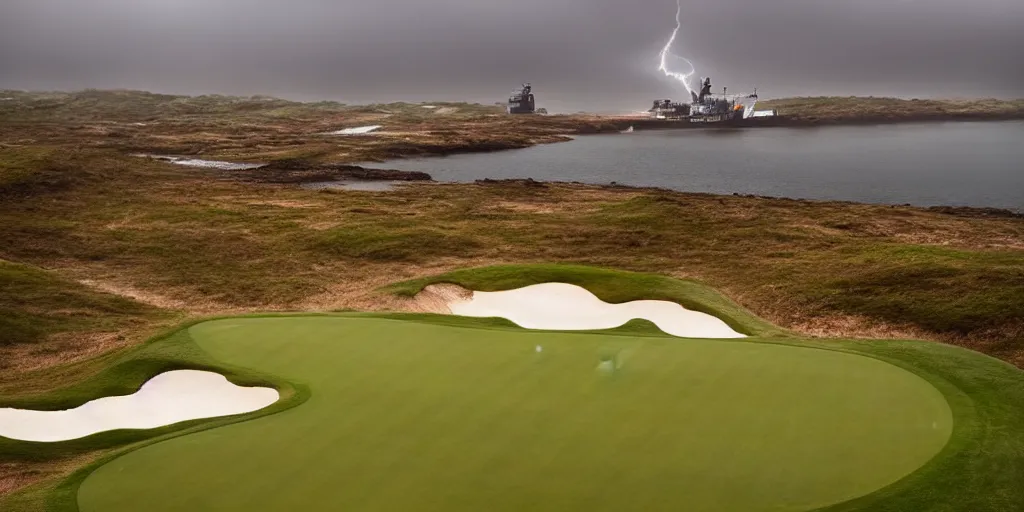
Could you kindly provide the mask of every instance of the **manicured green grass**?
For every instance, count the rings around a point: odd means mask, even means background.
[[[952,428],[952,415],[941,393],[922,378],[881,361],[838,352],[765,344],[465,328],[371,318],[224,319],[190,328],[194,341],[216,359],[308,384],[313,394],[305,405],[275,416],[217,429],[146,447],[103,466],[83,483],[78,500],[83,512],[136,510],[142,502],[151,511],[203,508],[213,510],[802,510],[854,498],[890,484],[926,463],[945,445]],[[620,368],[610,375],[597,369],[602,357],[614,356]]]
[[[60,483],[43,482],[0,500],[0,511],[217,510],[727,510],[934,511],[963,512],[1021,510],[1024,502],[1024,373],[1006,363],[957,347],[928,342],[802,339],[770,326],[703,285],[651,275],[562,265],[474,268],[388,288],[393,293],[412,294],[430,282],[455,282],[471,288],[494,290],[553,280],[580,284],[612,303],[648,297],[675,300],[730,320],[754,337],[741,340],[683,340],[667,336],[640,320],[612,331],[572,333],[522,330],[503,320],[426,315],[358,314],[228,318],[189,326],[110,360],[108,369],[80,385],[48,395],[0,401],[0,406],[67,408],[102,395],[130,393],[155,373],[177,368],[217,369],[243,385],[275,385],[287,399],[253,415],[190,422],[152,431],[113,432],[66,443],[26,443],[0,439],[0,460],[47,461],[90,452],[101,456]],[[597,367],[606,359],[615,360],[616,372],[604,373]]]

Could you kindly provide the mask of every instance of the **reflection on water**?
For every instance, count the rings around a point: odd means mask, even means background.
[[[755,194],[784,197],[918,205],[961,205],[1024,209],[1024,121],[965,122],[800,128],[690,129],[683,130],[639,131],[629,134],[581,136],[574,141],[503,152],[393,161],[367,166],[428,172],[438,181],[473,181],[478,179],[527,178],[549,181],[573,181],[662,187],[695,192]]]

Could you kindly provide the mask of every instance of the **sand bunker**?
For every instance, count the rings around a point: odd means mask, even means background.
[[[76,439],[100,432],[122,429],[151,429],[189,420],[233,415],[251,412],[267,407],[279,399],[279,393],[271,388],[236,386],[220,374],[193,370],[181,370],[163,373],[146,382],[139,391],[131,395],[99,398],[74,409],[62,411],[40,411],[0,408],[0,436],[25,441],[52,442]]]
[[[328,132],[329,135],[365,135],[380,129],[383,126],[379,125],[371,125],[367,126],[348,128],[332,132]]]
[[[453,314],[474,317],[503,317],[522,327],[533,329],[574,330],[608,329],[620,326],[633,319],[645,319],[652,322],[665,332],[675,336],[697,338],[739,338],[745,336],[734,330],[721,320],[711,315],[686,309],[678,304],[666,301],[642,300],[619,304],[606,303],[587,290],[578,286],[562,283],[545,283],[507,291],[495,292],[473,292],[470,299],[452,299],[446,304]]]

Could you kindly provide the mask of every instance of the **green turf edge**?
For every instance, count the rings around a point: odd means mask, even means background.
[[[953,420],[953,428],[945,446],[928,462],[903,478],[883,488],[861,497],[817,509],[820,512],[900,510],[933,510],[929,508],[922,508],[918,505],[909,506],[899,505],[895,502],[909,499],[916,502],[914,495],[927,488],[929,481],[952,469],[948,467],[952,460],[968,446],[970,436],[976,429],[979,421],[973,400],[962,390],[943,377],[933,372],[901,360],[856,350],[842,350],[882,361],[917,375],[939,390],[950,408]]]
[[[0,500],[3,510],[18,510],[20,505],[37,509],[42,503],[43,510],[57,512],[78,512],[77,493],[83,481],[99,467],[123,455],[148,446],[190,434],[276,414],[300,405],[310,398],[312,393],[308,386],[215,360],[195,344],[189,333],[190,328],[204,322],[236,317],[224,316],[192,320],[149,340],[141,346],[119,357],[116,364],[97,375],[72,387],[40,396],[3,402],[3,407],[30,407],[42,410],[58,410],[75,407],[99,397],[133,394],[150,378],[167,371],[182,369],[204,370],[219,373],[236,385],[274,387],[280,394],[280,400],[265,408],[248,414],[192,420],[154,429],[110,431],[63,442],[46,443],[21,441],[0,437],[0,457],[23,461],[39,461],[70,456],[101,450],[115,450],[78,469],[54,486],[52,481],[30,486]],[[321,316],[316,314],[288,314],[247,314],[248,318]]]
[[[890,364],[919,376],[937,389],[944,397],[952,412],[953,432],[944,448],[924,465],[890,485],[866,495],[816,509],[820,512],[880,511],[885,512],[937,511],[952,512],[990,511],[995,512],[1024,510],[1024,373],[1009,363],[968,349],[940,343],[911,340],[792,339],[748,338],[743,339],[715,340],[721,342],[753,342],[827,350],[864,356]],[[992,454],[992,443],[1005,450]]]
[[[153,431],[158,437],[139,442],[102,458],[76,471],[56,487],[47,498],[45,510],[55,512],[79,512],[77,497],[79,489],[89,475],[103,465],[119,457],[142,448],[179,437],[232,424],[256,419],[276,414],[300,405],[310,398],[312,392],[307,386],[296,384],[288,387],[287,391],[281,393],[281,399],[270,406],[254,413],[218,418],[211,420],[198,420],[176,424]]]
[[[199,348],[188,336],[187,330],[195,325],[216,320],[236,318],[257,318],[323,316],[333,315],[328,313],[306,313],[261,313],[242,315],[223,315],[192,319],[170,328],[150,338],[140,345],[130,349],[100,356],[107,364],[107,368],[83,381],[66,388],[34,396],[11,398],[0,397],[0,407],[32,408],[38,410],[61,410],[77,407],[97,397],[129,395],[138,391],[144,383],[158,373],[175,369],[193,369],[202,370],[214,368],[228,376],[230,381],[240,386],[270,386],[286,383],[272,376],[255,373],[228,365],[214,359]],[[185,340],[173,340],[184,335]]]
[[[672,278],[662,275],[565,264],[526,264],[522,265],[501,265],[457,270],[449,273],[399,283],[383,287],[380,291],[400,296],[413,297],[430,284],[451,283],[476,291],[503,291],[541,283],[562,282],[583,287],[605,302],[620,303],[636,300],[663,300],[675,302],[689,309],[718,317],[737,332],[752,336],[789,336],[788,332],[758,317],[709,286],[696,281]]]
[[[360,313],[355,315],[349,314],[343,314],[338,316],[357,316],[361,318],[372,318],[394,320],[452,327],[486,330],[523,331],[523,328],[504,318],[481,318],[429,313]],[[662,331],[653,323],[644,319],[633,319],[625,324],[611,329],[597,330],[577,330],[573,331],[532,329],[528,331],[537,333],[578,334],[591,334],[612,335],[636,337],[654,337],[680,339]]]
[[[966,349],[932,342],[888,341],[845,341],[856,353],[887,362],[916,374],[937,388],[944,396],[953,413],[953,431],[947,445],[929,462],[903,479],[870,494],[820,509],[830,512],[870,511],[893,512],[928,511],[967,512],[1024,510],[1024,372],[1006,362]]]
[[[762,336],[737,340],[716,340],[723,342],[757,342],[847,352],[874,358],[913,372],[932,384],[943,394],[953,413],[954,430],[945,448],[923,467],[891,485],[868,495],[820,509],[831,512],[860,510],[909,511],[931,510],[957,512],[1020,510],[1024,502],[1024,439],[1024,374],[1011,365],[969,350],[932,342],[876,340],[816,340],[785,337],[785,331],[773,327],[764,331]],[[104,463],[132,450],[189,433],[279,412],[274,406],[252,415],[210,420],[198,420],[201,424],[132,445],[78,471],[49,492],[46,509],[56,512],[77,511],[77,488],[89,473]],[[441,315],[372,313],[314,314],[250,314],[242,317],[333,316],[391,319],[472,328],[510,330],[519,328],[505,319],[474,319]],[[635,321],[616,329],[597,333],[669,337],[647,321]],[[392,292],[411,296],[431,282],[459,282],[440,276],[389,287]],[[579,269],[605,273],[606,285],[621,285],[621,281],[606,274],[645,275],[618,271],[558,265],[558,273]],[[166,340],[198,323],[229,317],[218,317],[190,322],[153,341]],[[291,408],[307,399],[310,390],[294,384],[296,394],[288,403]],[[531,278],[551,281],[536,271]],[[227,365],[218,365],[226,372],[234,371]],[[503,267],[505,274],[519,267]],[[565,276],[555,276],[566,282]],[[754,317],[761,324],[768,323]]]
[[[933,372],[898,357],[887,356],[863,348],[878,344],[855,341],[805,341],[774,338],[748,338],[715,341],[731,343],[755,342],[842,352],[874,358],[913,372],[935,385],[946,398],[955,418],[954,431],[947,446],[923,467],[892,485],[868,495],[851,501],[827,507],[820,510],[939,510],[935,508],[893,508],[886,506],[903,494],[916,495],[921,483],[927,483],[928,476],[942,471],[970,441],[962,437],[974,429],[963,427],[977,424],[974,403],[970,397],[955,385]],[[52,490],[46,500],[46,510],[54,512],[77,512],[77,490],[88,475],[102,465],[122,455],[146,446],[196,432],[272,414],[298,405],[308,399],[310,391],[300,385],[294,385],[294,395],[284,397],[273,406],[254,414],[184,423],[150,431],[153,438],[137,442],[111,454],[77,471]],[[292,314],[246,315],[239,317],[224,317],[188,322],[171,335],[163,337],[152,345],[181,343],[189,345],[188,351],[200,350],[188,335],[188,328],[199,323],[226,318],[249,318],[327,316],[345,318],[375,318],[399,321],[409,321],[467,328],[517,330],[522,329],[504,319],[478,319],[426,314],[362,314],[345,313],[341,314]],[[938,344],[908,341],[904,342],[890,342],[906,345],[913,351],[927,351]],[[637,322],[639,329],[650,336],[670,337],[646,322]],[[239,379],[238,370],[226,364],[212,368]],[[1002,362],[969,351],[957,349],[968,357],[980,357],[1015,370]],[[596,331],[606,334],[634,335],[627,326],[626,330]],[[211,368],[206,362],[184,361],[190,365]],[[66,443],[20,443],[26,445],[66,445]],[[948,510],[985,510],[952,508]],[[267,379],[261,375],[255,379]]]

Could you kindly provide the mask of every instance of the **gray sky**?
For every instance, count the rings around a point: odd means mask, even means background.
[[[348,102],[445,100],[500,101],[522,80],[533,81],[541,105],[554,110],[595,110],[644,109],[654,97],[683,98],[682,87],[657,71],[659,52],[674,27],[675,0],[0,0],[0,88],[32,89],[131,88],[174,93],[270,94],[293,99],[334,99]],[[716,86],[728,85],[731,91],[744,92],[757,85],[763,97],[834,94],[885,95],[908,97],[1024,97],[1024,0],[683,0],[683,25],[673,51],[694,61],[698,75],[712,75]]]

